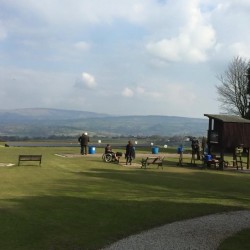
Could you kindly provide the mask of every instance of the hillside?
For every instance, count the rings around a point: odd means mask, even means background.
[[[202,136],[206,134],[208,123],[207,119],[190,118],[170,116],[113,116],[106,114],[100,114],[91,112],[68,110],[46,109],[19,109],[15,110],[0,110],[0,118],[1,122],[0,127],[0,135],[38,137],[47,137],[51,135],[64,135],[66,136],[79,134],[87,130],[91,135],[108,136],[126,135],[142,136],[159,135],[163,136],[184,135]]]

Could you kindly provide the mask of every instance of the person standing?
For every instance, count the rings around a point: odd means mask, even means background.
[[[135,150],[133,145],[130,140],[129,142],[128,140],[128,144],[126,146],[126,151],[125,155],[126,161],[126,166],[129,162],[130,164],[131,166],[132,160],[133,159],[135,158]]]
[[[206,154],[205,153],[206,145],[207,145],[207,141],[206,137],[203,136],[202,141],[202,155]]]
[[[179,161],[177,165],[179,166],[183,166],[183,153],[184,149],[182,144],[177,148],[177,152],[179,155]]]
[[[78,139],[79,143],[80,143],[81,149],[80,153],[83,155],[85,154],[86,156],[88,152],[87,149],[87,148],[89,141],[89,137],[87,133],[87,132],[83,133]]]

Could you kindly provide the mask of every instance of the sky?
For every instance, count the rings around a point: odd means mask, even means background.
[[[250,16],[250,0],[102,0],[0,0],[0,109],[41,108],[48,108],[87,111],[115,115],[159,115],[204,118],[204,114],[217,114],[222,112],[215,86],[221,84],[216,76],[223,74],[234,57],[240,56],[246,59],[250,58],[250,34],[249,30]]]

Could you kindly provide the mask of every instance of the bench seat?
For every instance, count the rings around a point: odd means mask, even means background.
[[[37,161],[39,162],[39,166],[41,165],[42,155],[19,155],[18,162],[18,166],[20,166],[20,162],[23,161]]]

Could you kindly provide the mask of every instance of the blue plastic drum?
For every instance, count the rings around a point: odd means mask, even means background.
[[[92,146],[89,146],[88,151],[89,154],[95,154],[96,152],[96,148]]]
[[[152,154],[158,154],[159,152],[159,148],[157,147],[152,147]]]

